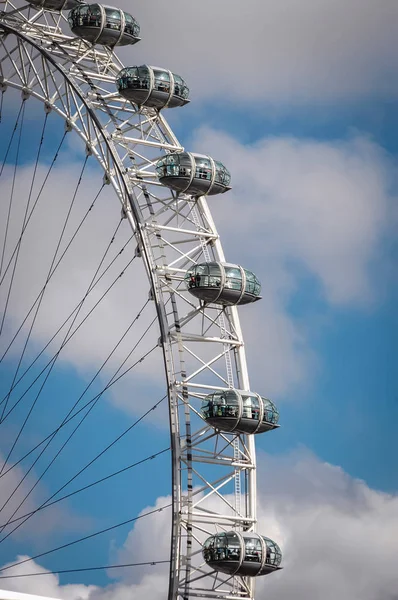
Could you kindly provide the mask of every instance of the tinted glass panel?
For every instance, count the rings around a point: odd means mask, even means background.
[[[244,418],[258,420],[259,418],[259,399],[255,396],[247,396],[243,395],[243,410],[242,417]]]
[[[231,178],[230,174],[229,172],[221,162],[217,161],[215,161],[216,172],[215,181],[223,185],[229,185]]]
[[[105,27],[109,29],[112,29],[120,31],[121,27],[121,15],[120,11],[116,9],[106,8],[105,9]]]
[[[189,287],[219,287],[221,284],[221,271],[219,266],[215,263],[204,264],[198,265],[192,270],[193,279],[191,275],[189,278],[190,282]]]
[[[279,566],[281,562],[282,556],[281,551],[278,545],[274,541],[269,539],[270,538],[263,537],[266,544],[266,563],[275,566]]]
[[[230,417],[237,418],[239,414],[239,401],[237,393],[232,390],[228,391],[223,391],[215,392],[209,400],[208,407],[208,415],[211,417]]]
[[[102,23],[102,16],[101,11],[99,5],[95,4],[90,6],[81,6],[71,11],[69,17],[69,21],[72,27],[86,26],[95,27],[101,27]]]
[[[239,268],[231,267],[225,267],[225,272],[226,278],[225,287],[227,288],[241,291],[242,287],[242,278],[241,273]]]
[[[154,74],[154,77],[165,81],[170,81],[170,77],[168,72],[163,70],[155,69],[153,70]]]
[[[189,92],[189,90],[184,81],[181,77],[175,74],[173,74],[174,80],[174,94],[185,99],[188,98]]]
[[[120,12],[118,9],[115,9],[107,7],[105,9],[106,16],[111,18],[115,18],[120,20],[121,17]]]
[[[209,168],[211,167],[211,163],[209,159],[205,157],[195,157],[196,166],[199,167],[204,167]]]
[[[246,282],[245,291],[254,295],[259,295],[261,290],[261,286],[255,274],[245,269],[244,269],[246,277]]]
[[[208,264],[209,274],[213,275],[217,275],[220,276],[221,274],[221,269],[219,264],[215,263],[210,263]]]
[[[149,78],[149,70],[147,66],[143,65],[141,66],[139,66],[137,70],[140,77],[145,78]]]
[[[186,98],[185,91],[187,89],[181,77],[175,74],[173,74],[174,82],[174,95],[184,98]]]
[[[153,70],[154,74],[155,88],[159,91],[161,91],[169,93],[170,91],[170,77],[168,72],[163,70],[155,69]]]
[[[279,419],[279,413],[275,406],[270,400],[263,398],[262,397],[262,401],[264,406],[264,411],[263,422],[269,422],[267,423],[277,424]]]
[[[124,13],[125,21],[125,27],[124,31],[127,33],[136,37],[138,37],[140,31],[140,27],[136,20],[129,14],[128,13]]]
[[[227,543],[226,535],[222,534],[221,535],[217,535],[215,538],[215,547],[225,547]]]
[[[251,562],[261,562],[262,558],[262,549],[260,540],[256,536],[251,538],[245,538],[245,555],[244,560]]]

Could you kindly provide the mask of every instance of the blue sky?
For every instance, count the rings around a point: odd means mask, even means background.
[[[377,299],[371,307],[331,307],[325,302],[319,280],[299,264],[293,265],[299,283],[287,306],[288,313],[306,327],[309,344],[321,363],[311,382],[310,389],[298,389],[282,395],[281,407],[283,426],[270,440],[263,438],[258,440],[259,445],[272,452],[286,452],[302,444],[311,449],[324,460],[341,466],[354,477],[362,478],[373,487],[390,492],[397,491],[397,444],[395,430],[398,402],[398,391],[394,363],[398,337],[396,304],[397,298],[397,284],[394,266],[396,259],[396,243],[393,223],[388,235],[382,240],[381,253],[376,262],[370,266],[371,279]],[[279,137],[290,136],[304,140],[318,140],[322,142],[340,142],[351,138],[353,134],[363,135],[384,150],[392,167],[391,195],[396,195],[396,159],[398,151],[396,145],[397,117],[392,103],[374,100],[347,107],[343,106],[313,107],[296,111],[292,108],[272,119],[257,114],[245,116],[243,130],[239,131],[239,119],[243,119],[243,112],[205,108],[202,113],[210,116],[210,127],[230,133],[244,145],[253,145],[263,136]],[[238,123],[238,130],[234,129],[232,123]]]
[[[313,514],[334,508],[333,524],[351,531],[345,517],[355,511],[364,524],[352,538],[360,547],[370,512],[385,545],[385,570],[373,579],[366,591],[343,581],[344,566],[330,560],[326,568],[335,568],[337,579],[305,571],[297,593],[300,600],[328,599],[326,588],[344,600],[387,600],[397,581],[389,562],[388,532],[397,524],[398,388],[395,357],[398,344],[396,210],[398,145],[397,132],[396,42],[390,24],[398,21],[398,8],[386,0],[377,9],[371,1],[348,7],[342,2],[304,2],[300,10],[288,1],[285,12],[273,3],[250,2],[244,12],[237,2],[215,8],[203,41],[204,16],[186,8],[189,25],[177,35],[171,33],[175,20],[158,0],[154,7],[136,9],[144,40],[133,51],[122,49],[123,61],[133,53],[134,62],[158,64],[165,55],[192,88],[192,103],[180,110],[169,111],[166,116],[183,145],[190,150],[208,153],[231,168],[233,191],[209,201],[229,259],[257,271],[263,284],[263,301],[241,310],[253,389],[274,399],[281,412],[281,429],[258,437],[260,523],[279,533],[291,558],[284,577],[270,587],[272,599],[287,598],[292,592],[303,531],[329,557],[307,516],[307,501]],[[169,460],[166,454],[59,505],[46,524],[46,519],[0,545],[0,563],[13,562],[18,554],[30,556],[135,515],[170,493]],[[139,375],[107,392],[35,494],[33,506],[50,494],[109,441],[164,395],[159,357]],[[119,316],[114,327],[102,321],[103,336],[92,328],[93,342],[83,339],[75,357],[72,351],[58,364],[46,388],[46,408],[34,412],[14,457],[22,456],[34,440],[46,436],[60,409],[51,399],[56,397],[60,406],[80,395],[98,362],[105,356],[123,328],[119,309],[127,306],[124,286],[106,308]],[[156,411],[161,416],[144,422],[70,486],[70,491],[169,446],[163,405]],[[125,543],[130,526],[33,562],[29,570],[115,563],[122,556],[137,556]],[[83,587],[67,596],[63,587],[68,583],[99,586],[92,599],[120,600],[125,586],[145,595],[148,583],[145,579],[119,579],[107,596],[103,589],[112,581],[105,572],[63,575],[37,591],[74,599]],[[80,168],[79,149],[71,142],[65,149],[56,176],[60,191]],[[111,213],[108,190],[96,223],[106,240],[117,222],[117,204]],[[24,413],[16,411],[2,427],[0,450],[5,455]],[[80,202],[87,207],[98,186],[98,170],[90,166]],[[11,359],[0,367],[2,398],[15,365]],[[146,300],[147,288],[143,286],[131,301],[131,319]],[[286,488],[298,521],[292,524],[283,508]],[[32,140],[43,118],[30,116]],[[33,346],[39,347],[47,332],[44,320]],[[354,546],[346,562],[347,573],[358,557]],[[296,474],[302,473],[302,486],[308,488],[308,498],[300,494]],[[31,147],[25,143],[24,167],[29,170]],[[131,266],[132,281],[142,276],[138,265]],[[59,129],[45,150],[50,158]],[[0,157],[4,152],[7,135],[0,135]],[[88,399],[101,389],[106,376],[90,392]],[[243,34],[238,43],[235,36],[239,18]],[[269,37],[256,28],[261,19]],[[160,598],[153,578],[153,600]],[[275,484],[275,499],[265,483]],[[181,3],[175,0],[172,13],[177,14]],[[130,539],[137,544],[141,538],[133,532]],[[265,512],[268,498],[274,515]],[[389,501],[395,508],[390,514],[385,507]],[[362,515],[358,496],[367,507]],[[165,30],[170,39],[164,49]],[[136,399],[130,408],[132,388]],[[11,120],[0,125],[9,129]]]

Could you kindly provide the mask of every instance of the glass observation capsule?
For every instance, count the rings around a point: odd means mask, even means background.
[[[246,304],[256,301],[260,299],[261,285],[256,276],[251,272],[238,265],[214,262],[208,262],[195,265],[191,270],[186,273],[185,278],[188,290],[192,295],[205,302],[226,305]]]
[[[49,10],[54,10],[56,11],[73,9],[84,1],[80,0],[28,0],[31,5]]]
[[[222,163],[214,160],[210,157],[205,155],[184,152],[169,154],[160,160],[156,166],[156,171],[160,182],[174,190],[194,196],[209,195],[213,195],[225,192],[232,188],[229,186],[231,179],[230,173]]]
[[[247,434],[253,434],[262,433],[274,429],[278,426],[279,414],[274,404],[268,399],[263,398],[256,393],[231,389],[226,390],[220,390],[206,396],[202,402],[201,412],[206,422],[216,429],[227,432],[233,432]]]
[[[73,9],[69,14],[68,19],[72,32],[76,35],[94,44],[100,44],[111,47],[118,45],[122,46],[134,44],[140,40],[139,36],[140,28],[138,23],[130,14],[125,12],[118,8],[97,4],[81,4]]]
[[[203,555],[206,562],[212,569],[232,575],[251,576],[251,577],[269,574],[281,568],[280,565],[282,558],[281,550],[277,544],[270,539],[253,532],[238,532],[233,531],[229,532],[216,534],[207,539],[203,547]]]
[[[124,68],[119,73],[117,77],[116,83],[118,91],[123,97],[140,106],[145,106],[160,109],[167,107],[171,108],[184,105],[188,103],[189,90],[184,81],[181,77],[165,69],[143,65]]]

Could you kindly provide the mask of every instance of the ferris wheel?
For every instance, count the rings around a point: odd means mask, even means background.
[[[227,262],[206,198],[230,190],[230,172],[217,158],[184,150],[163,116],[166,109],[179,108],[190,102],[188,85],[181,76],[164,68],[145,65],[124,67],[114,49],[140,42],[140,27],[134,17],[121,9],[98,4],[84,4],[76,0],[31,0],[29,4],[7,0],[0,5],[0,87],[3,124],[7,121],[7,96],[13,89],[21,93],[20,106],[11,136],[21,157],[18,138],[27,101],[40,100],[44,106],[44,119],[56,114],[64,137],[70,133],[84,142],[85,162],[92,156],[102,168],[101,189],[105,186],[119,198],[122,224],[130,226],[135,247],[131,257],[142,264],[149,282],[149,302],[154,308],[160,333],[157,345],[162,353],[166,380],[172,461],[171,537],[168,599],[211,598],[254,598],[255,578],[280,570],[281,552],[276,542],[256,531],[256,476],[255,437],[278,427],[278,411],[272,402],[250,389],[244,346],[237,307],[260,300],[261,287],[256,275],[245,267]],[[10,171],[9,198],[0,199],[6,204],[0,279],[5,284],[1,329],[6,321],[14,273],[30,213],[26,208],[16,246],[11,245],[8,229],[16,178]],[[1,423],[11,405],[9,392],[0,403]],[[59,244],[39,294],[45,289],[58,258]],[[18,368],[9,390],[13,390],[20,377]]]

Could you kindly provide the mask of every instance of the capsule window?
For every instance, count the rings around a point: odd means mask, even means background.
[[[204,544],[204,548],[210,548],[214,547],[214,537],[212,536],[206,540]]]
[[[212,170],[211,163],[208,159],[204,158],[197,158],[195,162],[196,162],[196,168],[195,177],[200,179],[209,180],[209,182],[212,178]]]
[[[227,557],[228,551],[227,542],[227,538],[225,534],[219,534],[209,539],[208,541],[209,543],[205,550],[210,560],[215,561],[219,560],[223,560]]]
[[[223,185],[227,186],[229,185],[231,180],[231,176],[229,172],[226,168],[221,162],[217,161],[215,161],[215,166],[216,170],[215,177],[215,182],[219,183]]]
[[[240,558],[241,550],[240,541],[237,535],[233,533],[227,533],[226,536],[228,543],[228,550],[227,557],[229,560],[238,561]]]
[[[246,276],[246,280],[245,291],[251,294],[258,295],[260,292],[261,287],[259,282],[256,276],[251,272],[245,269],[244,270]]]
[[[127,33],[135,37],[139,36],[139,27],[137,23],[133,17],[129,14],[128,13],[124,13],[125,19],[125,33]]]
[[[226,401],[225,394],[221,392],[222,393],[214,393],[213,398],[210,408],[210,412],[212,417],[220,417],[225,416],[226,408]]]
[[[275,406],[270,400],[263,398],[262,397],[263,406],[264,404],[264,409],[263,422],[271,423],[273,424],[277,424],[279,419],[279,413]]]
[[[106,8],[105,11],[106,18],[105,21],[105,27],[109,29],[119,30],[120,32],[121,26],[121,14],[119,10]]]
[[[212,417],[213,417],[213,402],[212,398],[208,398],[208,399],[203,400],[202,404],[201,409],[202,414],[205,419]]]
[[[213,536],[212,536],[205,541],[203,548],[203,555],[206,561],[210,561],[213,560],[214,548],[214,543],[215,541]]]
[[[203,284],[209,287],[220,287],[221,285],[221,270],[219,265],[218,264],[210,263],[208,266],[209,277],[207,283]]]
[[[225,267],[225,271],[226,279],[225,287],[231,289],[238,290],[242,290],[242,277],[240,269],[235,267]]]
[[[215,274],[220,280],[220,270],[217,264],[213,265],[209,264],[196,265],[193,271],[189,275],[189,287],[212,287]]]
[[[154,73],[155,89],[156,89],[163,92],[170,93],[170,77],[168,72],[166,71],[161,70],[157,69],[154,69],[153,72]]]
[[[101,9],[99,5],[92,5],[88,10],[88,14],[91,20],[91,23],[95,22],[95,24],[99,26],[101,25],[102,17]]]
[[[242,417],[246,419],[250,419],[259,420],[260,407],[259,400],[255,395],[247,396],[243,395],[243,408]]]
[[[133,83],[137,81],[137,68],[124,68],[120,73],[117,81],[119,89],[128,89],[131,85]]]
[[[174,155],[168,155],[162,160],[158,162],[156,169],[159,177],[172,176],[180,176],[180,169],[179,162],[178,158]],[[148,80],[148,86],[149,84],[149,78]]]
[[[261,563],[262,559],[262,548],[260,540],[256,537],[252,537],[250,538],[245,538],[245,554],[244,561],[255,562]]]
[[[274,566],[279,566],[281,562],[282,558],[281,550],[277,544],[272,540],[263,536],[266,546],[266,554],[265,563]]]
[[[167,176],[178,176],[180,173],[180,167],[177,165],[169,165],[168,167],[167,165],[166,172]]]
[[[189,90],[184,81],[180,76],[173,74],[174,80],[174,94],[185,99],[187,99],[189,94]]]
[[[188,280],[188,288],[199,287],[208,287],[210,279],[209,274],[209,265],[204,264],[202,265],[197,265],[192,272],[188,273],[186,277]]]
[[[98,27],[102,27],[102,16],[100,7],[96,4],[88,6],[80,5],[77,10],[72,10],[68,18],[69,23],[72,28],[81,26]]]
[[[213,407],[212,411],[213,413],[212,417],[232,417],[237,418],[239,414],[239,405],[238,400],[234,392],[218,392],[213,395]]]
[[[264,411],[263,422],[274,423],[275,423],[275,417],[274,412],[268,409],[265,409]]]
[[[150,81],[148,69],[144,66],[142,66],[137,69],[139,80],[139,88],[148,90],[150,86]]]
[[[239,398],[236,392],[232,390],[228,390],[227,392],[224,392],[226,403],[225,416],[230,417],[237,418],[239,415]]]

